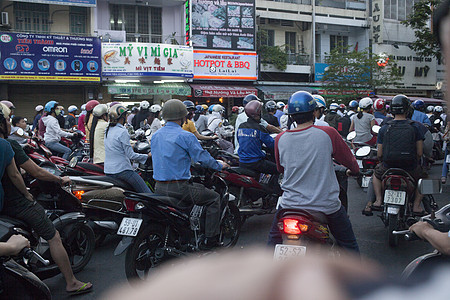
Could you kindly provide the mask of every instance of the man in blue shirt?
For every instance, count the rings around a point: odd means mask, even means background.
[[[424,101],[419,99],[419,100],[414,101],[413,105],[414,109],[413,116],[412,114],[411,120],[419,122],[423,124],[427,124],[431,126],[431,124],[430,120],[427,115],[423,112],[425,109],[425,105]]]
[[[190,209],[193,204],[202,206],[206,206],[206,218],[205,231],[206,239],[203,245],[204,249],[210,249],[218,245],[219,241],[220,201],[220,195],[200,184],[190,182],[191,175],[190,171],[191,161],[198,162],[204,166],[218,171],[229,166],[225,163],[217,161],[205,150],[201,146],[193,133],[183,130],[181,126],[185,123],[188,112],[185,105],[181,101],[173,98],[165,103],[162,110],[162,117],[167,121],[166,125],[155,133],[151,139],[151,149],[154,175],[153,176],[156,182],[155,190],[157,194],[166,195],[178,199],[170,204],[181,209]]]

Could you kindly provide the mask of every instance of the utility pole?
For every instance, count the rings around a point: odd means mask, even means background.
[[[315,56],[316,50],[316,44],[315,37],[316,33],[315,18],[315,0],[311,0],[312,2],[312,31],[311,29],[312,35],[312,56],[311,75],[311,82],[315,83],[315,72],[316,54]]]

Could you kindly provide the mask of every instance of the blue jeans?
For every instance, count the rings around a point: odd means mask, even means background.
[[[118,179],[127,183],[134,188],[135,191],[139,193],[151,193],[151,192],[150,188],[146,185],[145,181],[135,172],[131,170],[126,170],[116,174],[105,174],[108,176]]]
[[[50,143],[46,143],[46,145],[52,152],[61,153],[63,154],[62,158],[68,160],[69,157],[72,151],[71,150],[71,149],[63,145],[58,142],[54,142]]]
[[[446,146],[445,151],[443,164],[442,171],[442,177],[443,177],[447,178],[448,172],[448,164],[446,162],[447,155],[449,154]]]
[[[341,208],[336,212],[329,215],[326,215],[328,223],[328,226],[338,245],[343,248],[355,252],[359,253],[359,248],[353,231],[352,226],[345,209],[342,205]],[[282,237],[277,225],[279,217],[280,208],[275,215],[273,221],[272,226],[269,233],[268,240],[268,245],[273,247],[277,244],[282,244]]]

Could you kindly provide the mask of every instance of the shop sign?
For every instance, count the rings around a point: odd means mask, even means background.
[[[96,0],[14,0],[12,1],[21,2],[38,3],[45,4],[64,5],[77,6],[96,7]]]
[[[384,21],[384,0],[373,0],[372,7],[372,26],[371,30],[373,42],[376,44],[381,44],[383,43]]]
[[[192,5],[191,16],[192,38],[194,48],[216,49],[237,50],[244,50],[255,51],[255,0],[222,0],[218,1],[204,0],[192,0]]]
[[[108,86],[108,94],[119,94],[142,95],[159,95],[163,94],[168,95],[174,95],[187,96],[191,95],[191,89],[189,85],[171,86],[166,86],[151,85],[147,86]]]
[[[41,34],[26,34],[18,33],[0,32],[0,80],[38,80],[99,82],[101,78],[100,61],[101,50],[100,45],[100,39],[91,37],[64,36]]]
[[[170,76],[185,77],[189,78],[193,77],[193,50],[191,47],[180,45],[159,44],[153,43],[102,43],[102,71],[103,76]]]
[[[429,89],[433,90],[436,88],[437,74],[437,62],[435,58],[429,57],[421,57],[408,47],[406,46],[399,45],[399,49],[393,49],[393,45],[377,45],[373,47],[375,53],[380,53],[385,54],[390,57],[389,64],[393,63],[395,67],[399,69],[401,77],[399,81],[399,86],[406,88]]]
[[[315,82],[322,81],[324,74],[328,66],[328,64],[324,63],[315,63]]]
[[[194,90],[194,97],[207,97],[218,98],[222,97],[229,98],[227,97],[236,98],[242,98],[250,94],[256,94],[257,90],[251,87],[231,86],[204,85],[197,85],[193,84],[191,85]]]
[[[217,51],[202,50],[194,50],[194,79],[207,79],[230,80],[250,80],[254,81],[258,79],[257,68],[257,64],[258,58],[256,52],[248,53]]]

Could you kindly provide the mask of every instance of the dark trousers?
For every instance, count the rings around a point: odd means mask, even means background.
[[[353,231],[352,226],[345,209],[342,205],[341,208],[336,212],[329,215],[326,215],[329,229],[336,240],[338,245],[343,248],[355,252],[359,253],[359,248]],[[282,244],[282,237],[279,229],[277,224],[279,219],[279,214],[280,208],[275,215],[272,224],[269,234],[268,239],[268,245],[273,247],[277,244]]]
[[[172,203],[166,203],[177,208],[186,210],[192,208],[193,205],[206,206],[205,233],[206,237],[214,237],[219,234],[220,218],[220,195],[214,191],[206,188],[202,185],[197,183],[190,183],[187,181],[166,183],[157,182],[155,188],[155,192],[160,195],[164,195],[176,198]]]
[[[250,169],[257,172],[267,174],[279,174],[275,163],[272,162],[264,159],[261,160],[253,163],[244,163],[240,162],[239,165],[244,168]]]

